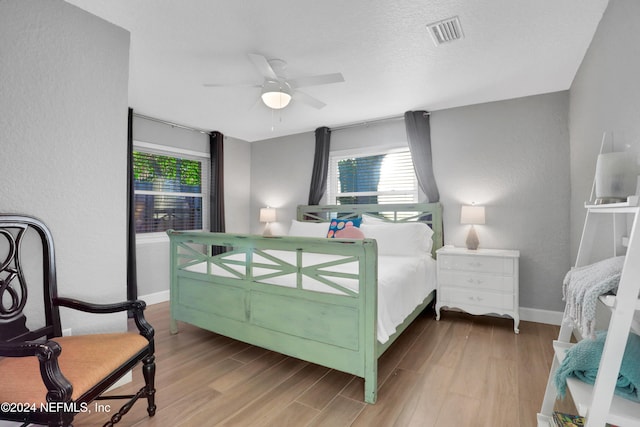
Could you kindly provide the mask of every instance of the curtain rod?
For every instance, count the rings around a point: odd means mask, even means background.
[[[361,126],[365,126],[382,122],[391,121],[402,119],[404,119],[404,114],[400,115],[382,118],[370,120],[362,122],[344,125],[330,128],[332,132]],[[425,115],[430,115],[430,113],[426,111]]]
[[[134,112],[133,115],[139,118],[148,120],[175,127],[191,131],[197,132],[208,135],[210,134],[210,131],[178,124],[171,122],[151,117],[140,114]]]

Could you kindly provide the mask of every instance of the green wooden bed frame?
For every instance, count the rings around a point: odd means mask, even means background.
[[[431,292],[384,345],[377,340],[377,247],[374,239],[362,240],[250,235],[202,232],[182,232],[170,230],[171,285],[170,289],[171,333],[178,333],[178,320],[254,345],[364,378],[364,401],[375,404],[377,393],[377,360],[411,322],[434,300],[435,292]],[[333,217],[346,218],[369,215],[391,222],[419,221],[427,223],[434,231],[433,253],[442,246],[442,206],[438,203],[413,204],[298,206],[297,218],[301,221],[325,222]],[[337,255],[341,260],[315,265],[303,265],[302,260],[305,252]],[[335,289],[342,294],[318,292],[302,289],[302,276],[307,276]],[[296,275],[297,287],[276,286],[263,281],[282,275]],[[359,274],[338,273],[330,270],[331,265],[357,262]],[[296,263],[292,264],[265,252],[265,250],[291,251],[296,253]],[[336,283],[336,278],[357,280],[359,292],[354,292]],[[189,267],[206,262],[207,273],[191,271]],[[214,266],[228,272],[224,275],[210,274]]]

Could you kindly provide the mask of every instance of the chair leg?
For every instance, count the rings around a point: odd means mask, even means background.
[[[145,386],[138,391],[115,415],[113,415],[109,421],[102,426],[105,427],[112,427],[122,419],[122,416],[129,412],[129,411],[138,399],[142,397],[147,397],[148,401],[148,406],[147,411],[150,417],[154,416],[156,411],[155,398],[155,357],[152,353],[143,359],[142,373],[145,380]]]
[[[146,385],[145,390],[148,402],[148,406],[147,411],[150,417],[154,416],[156,411],[155,398],[155,372],[156,368],[154,355],[150,355],[143,360],[143,365],[142,370]]]

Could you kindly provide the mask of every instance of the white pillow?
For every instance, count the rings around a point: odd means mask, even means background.
[[[366,214],[362,214],[362,224],[391,224],[379,217]]]
[[[290,229],[288,234],[289,236],[308,237],[317,237],[326,238],[329,228],[329,222],[314,223],[316,222],[306,222],[302,221],[292,220]]]
[[[361,224],[360,228],[366,238],[371,238],[377,240],[378,252],[381,255],[418,255],[431,252],[433,243],[432,239],[433,231],[429,226],[423,223],[415,222],[406,223],[389,223]]]

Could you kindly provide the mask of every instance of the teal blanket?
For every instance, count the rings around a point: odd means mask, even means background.
[[[559,395],[564,398],[566,392],[566,382],[568,377],[575,377],[589,384],[594,384],[595,382],[606,338],[606,331],[597,331],[595,339],[584,339],[569,349],[562,363],[555,373],[554,382]],[[616,385],[615,394],[634,401],[640,402],[640,337],[631,332],[628,339]]]

